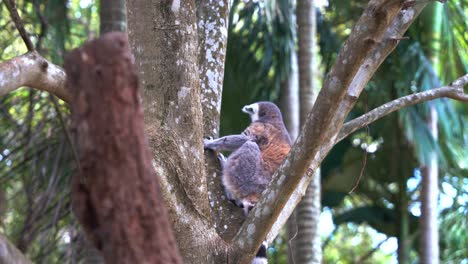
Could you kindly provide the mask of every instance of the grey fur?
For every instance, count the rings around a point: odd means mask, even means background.
[[[242,111],[250,115],[251,119],[251,123],[247,129],[240,135],[232,135],[213,140],[214,139],[204,139],[204,147],[218,152],[221,151],[232,150],[233,152],[226,160],[222,154],[217,154],[223,170],[222,182],[225,189],[226,197],[238,206],[243,208],[245,216],[252,209],[271,180],[272,175],[284,158],[289,150],[291,145],[291,141],[283,122],[281,113],[277,106],[269,102],[258,102],[244,107]],[[266,243],[259,250],[252,264],[267,264],[266,251]]]
[[[239,134],[241,135],[232,135],[223,137],[216,139],[204,139],[204,148],[207,149],[211,149],[215,151],[231,151],[237,149],[243,145],[250,138],[243,134]]]
[[[204,139],[204,147],[218,152],[221,151],[232,150],[234,151],[225,162],[220,158],[223,174],[222,180],[225,190],[227,198],[235,203],[238,207],[243,207],[246,214],[255,204],[271,180],[271,163],[266,166],[270,160],[262,156],[263,147],[269,145],[271,140],[275,140],[290,145],[290,141],[289,136],[284,126],[281,113],[277,106],[269,102],[258,102],[244,107],[242,111],[250,115],[252,123],[242,134],[225,136],[218,139]]]

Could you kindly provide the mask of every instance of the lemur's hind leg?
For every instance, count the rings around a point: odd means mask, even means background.
[[[240,202],[236,200],[233,194],[225,188],[225,192],[226,198],[227,199],[231,202],[235,204],[236,206],[240,207],[244,206]],[[220,164],[221,169],[223,172],[227,159],[222,153],[218,153],[217,158]]]

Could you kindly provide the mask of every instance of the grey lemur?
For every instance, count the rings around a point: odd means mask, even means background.
[[[250,115],[251,123],[240,135],[231,135],[212,140],[206,138],[204,142],[204,147],[218,152],[229,150],[234,151],[225,161],[221,159],[223,171],[222,180],[226,195],[228,199],[234,201],[238,206],[243,208],[246,215],[259,199],[262,193],[266,188],[271,180],[273,175],[288,153],[291,147],[291,140],[283,122],[282,116],[278,107],[274,104],[270,102],[259,102],[243,107],[242,111]],[[263,245],[257,254],[257,258],[260,257],[266,258],[266,249]],[[265,263],[267,262],[258,260],[253,263]]]

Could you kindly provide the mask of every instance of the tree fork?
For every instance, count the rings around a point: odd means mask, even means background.
[[[127,36],[122,33],[109,33],[75,50],[65,57],[65,67],[68,78],[67,85],[76,100],[71,101],[73,128],[77,134],[80,162],[78,173],[73,177],[72,188],[72,195],[74,210],[88,237],[102,253],[107,263],[182,263],[179,255],[169,221],[157,178],[151,162],[151,157],[144,133],[143,114],[138,92],[138,81],[129,47]]]

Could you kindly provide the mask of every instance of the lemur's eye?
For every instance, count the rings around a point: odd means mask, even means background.
[[[246,111],[250,112],[254,112],[253,109],[254,108],[248,107],[244,108],[246,109]]]

